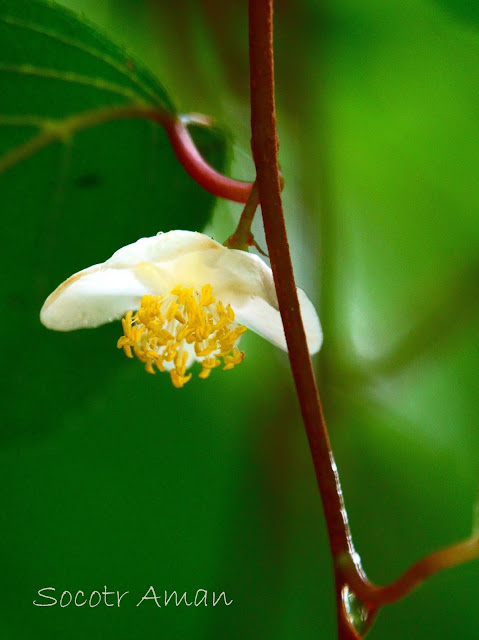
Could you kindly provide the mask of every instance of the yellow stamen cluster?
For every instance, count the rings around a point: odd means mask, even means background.
[[[244,352],[239,351],[236,344],[241,335],[246,331],[246,327],[236,325],[234,312],[230,305],[225,306],[212,296],[212,287],[208,283],[199,292],[191,288],[175,287],[168,296],[143,296],[140,307],[136,313],[128,311],[122,321],[124,335],[118,340],[117,347],[123,349],[126,355],[131,358],[135,356],[145,364],[145,368],[148,373],[155,374],[155,368],[161,371],[169,371],[173,385],[179,389],[190,380],[192,374],[186,374],[186,370],[193,358],[199,361],[203,367],[198,377],[206,379],[212,370],[220,365],[223,358],[224,370],[232,369],[244,359]]]

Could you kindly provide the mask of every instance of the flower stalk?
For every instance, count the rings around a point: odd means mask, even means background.
[[[254,237],[251,231],[251,227],[259,202],[259,196],[257,184],[255,181],[252,188],[248,199],[242,212],[239,222],[235,231],[224,243],[226,247],[239,250],[248,251],[251,246],[255,246],[259,248],[254,239]]]

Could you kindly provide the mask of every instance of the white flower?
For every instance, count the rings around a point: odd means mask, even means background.
[[[200,377],[206,378],[212,369],[223,363],[223,369],[231,369],[245,357],[237,346],[241,335],[248,327],[285,351],[287,348],[271,270],[258,256],[239,250],[229,249],[201,233],[178,230],[139,240],[116,251],[109,260],[76,273],[59,286],[45,301],[40,316],[42,323],[48,328],[61,331],[95,327],[122,318],[124,334],[117,343],[130,358],[134,354],[145,363],[147,372],[155,373],[155,368],[169,371],[174,386],[182,387],[192,376],[185,371],[197,360],[203,365]],[[322,332],[316,311],[304,292],[297,289],[310,353],[316,353],[322,344]]]

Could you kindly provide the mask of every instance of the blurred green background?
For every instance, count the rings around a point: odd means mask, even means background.
[[[5,414],[0,453],[2,563],[0,637],[9,639],[252,638],[297,639],[333,638],[335,624],[331,564],[315,478],[285,355],[249,332],[244,338],[245,362],[233,371],[190,382],[182,391],[172,388],[166,376],[149,376],[115,349],[118,325],[66,335],[47,332],[36,322],[43,294],[77,269],[107,258],[118,244],[176,225],[197,228],[204,223],[209,205],[163,155],[158,169],[178,189],[146,192],[135,158],[148,165],[141,148],[142,122],[127,145],[100,147],[87,156],[95,140],[86,138],[83,165],[64,178],[65,199],[55,189],[61,168],[49,178],[35,169],[28,183],[12,171],[1,177],[8,290],[5,300]],[[478,308],[479,166],[479,10],[467,0],[276,1],[277,100],[287,221],[298,283],[318,305],[326,339],[315,364],[356,545],[372,581],[391,581],[423,554],[469,535],[479,476]],[[154,72],[180,111],[209,113],[226,133],[233,156],[229,171],[238,178],[253,178],[249,149],[247,3],[218,0],[64,0],[63,4],[85,16]],[[479,637],[479,566],[477,562],[433,578],[405,600],[383,610],[369,636],[372,640]],[[101,590],[131,591],[122,608],[33,607],[38,588]],[[104,161],[117,164],[111,178],[116,198],[104,202],[104,215],[88,219],[96,182],[86,198],[68,188],[71,180],[93,175],[103,149]],[[231,607],[156,607],[153,601],[134,607],[152,584],[160,595],[166,590],[227,592]],[[206,231],[222,242],[233,230],[241,207],[218,202]],[[222,137],[202,140],[212,162],[222,165]],[[39,87],[34,96],[48,106],[48,95]],[[51,185],[49,198],[32,197]],[[118,129],[106,144],[122,138]],[[259,221],[256,236],[264,244]]]

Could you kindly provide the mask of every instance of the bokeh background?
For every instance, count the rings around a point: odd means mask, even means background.
[[[103,147],[104,161],[117,164],[115,191],[94,223],[82,214],[102,192],[95,169],[99,151],[62,178],[62,194],[56,188],[58,176],[41,172],[50,157],[47,150],[29,180],[13,171],[2,176],[8,292],[4,299],[5,417],[0,444],[1,637],[10,640],[50,639],[222,638],[333,639],[335,619],[331,563],[314,473],[285,355],[252,334],[244,336],[245,362],[234,371],[191,382],[181,391],[172,388],[166,376],[149,376],[115,349],[118,326],[66,335],[49,333],[36,322],[42,294],[76,270],[109,257],[119,236],[134,239],[168,228],[204,226],[210,201],[169,178],[171,190],[147,193],[134,169],[137,135],[125,141],[115,129]],[[357,548],[372,581],[390,582],[420,556],[469,535],[479,476],[478,307],[479,239],[479,9],[468,0],[324,0],[276,1],[277,100],[286,211],[297,280],[319,307],[326,340],[315,365]],[[62,3],[94,23],[154,73],[179,111],[210,114],[226,136],[232,176],[253,178],[249,149],[247,3],[218,0],[66,0]],[[479,566],[477,562],[437,576],[401,602],[383,610],[369,636],[372,640],[477,637],[479,625]],[[37,590],[46,586],[87,592],[105,587],[132,592],[124,608],[33,607]],[[159,591],[224,590],[235,602],[227,608],[133,606],[152,584]],[[205,228],[221,242],[233,231],[241,207],[218,201]],[[45,88],[34,93],[42,108],[57,108]],[[222,137],[210,144],[211,161],[221,165]],[[157,170],[169,176],[173,158]],[[255,224],[257,239],[264,244],[260,223]],[[51,199],[37,197],[43,187]],[[9,102],[5,85],[1,105]]]

